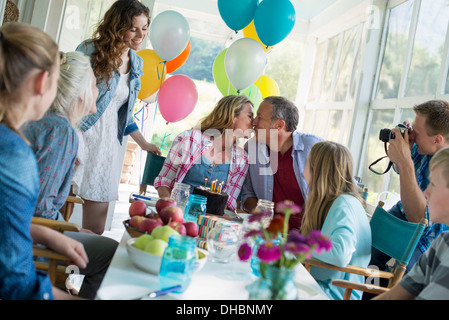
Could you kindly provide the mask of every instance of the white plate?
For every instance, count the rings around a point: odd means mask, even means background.
[[[153,288],[140,286],[136,285],[112,285],[110,286],[104,287],[98,290],[96,298],[100,300],[131,300],[139,298],[153,291],[157,291],[157,288]]]

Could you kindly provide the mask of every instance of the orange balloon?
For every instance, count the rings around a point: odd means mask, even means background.
[[[190,53],[191,49],[191,45],[190,40],[182,53],[174,59],[166,62],[166,73],[170,73],[175,71],[185,63]]]

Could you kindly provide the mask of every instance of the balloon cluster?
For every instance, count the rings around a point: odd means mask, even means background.
[[[247,95],[255,104],[268,96],[279,95],[279,87],[273,79],[263,74],[267,63],[267,52],[284,39],[292,30],[296,20],[294,5],[288,0],[262,0],[259,4],[259,0],[218,0],[218,7],[220,15],[229,28],[237,32],[242,29],[244,37],[233,42],[229,47],[224,49],[215,59],[213,67],[213,75],[216,86],[223,95],[238,94]]]
[[[136,53],[143,59],[143,75],[141,78],[141,89],[138,96],[139,99],[144,100],[158,92],[158,105],[162,116],[168,122],[176,122],[181,120],[188,116],[193,110],[198,100],[198,94],[197,89],[193,81],[188,77],[184,75],[175,75],[166,79],[166,74],[174,72],[185,63],[190,53],[191,48],[190,37],[190,27],[185,17],[181,14],[172,10],[167,10],[157,15],[152,22],[149,31],[149,36],[153,49],[142,49]]]

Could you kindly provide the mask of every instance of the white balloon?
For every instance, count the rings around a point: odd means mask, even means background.
[[[182,53],[190,40],[190,27],[185,17],[181,14],[172,10],[167,10],[157,15],[150,25],[149,37],[153,48],[157,55],[162,59],[166,61],[172,60]]]
[[[225,54],[224,66],[225,64],[225,71],[231,84],[239,91],[243,90],[249,87],[262,75],[267,64],[267,57],[265,52],[259,42],[251,38],[241,38],[232,43]]]

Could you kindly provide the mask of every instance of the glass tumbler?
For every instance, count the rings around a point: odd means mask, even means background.
[[[268,212],[270,213],[270,217],[268,217],[262,220],[264,228],[268,227],[268,226],[272,219],[274,215],[274,202],[268,200],[260,199],[259,198],[255,211],[263,211]]]
[[[190,185],[179,182],[176,182],[173,189],[171,194],[171,198],[175,200],[178,207],[184,212],[186,206],[188,202],[190,193]]]
[[[205,215],[206,213],[206,207],[207,199],[205,196],[195,195],[197,194],[193,194],[189,196],[189,200],[185,208],[184,215],[184,220],[187,222],[193,222],[198,223],[198,219],[199,215]]]
[[[173,292],[177,293],[181,293],[185,291],[190,283],[195,268],[196,260],[196,255],[195,251],[196,239],[188,236],[173,235],[169,237],[168,246],[165,250],[162,258],[160,270],[158,278],[159,278],[160,290],[179,285],[181,285],[181,289]]]
[[[218,223],[212,230],[208,232],[207,237],[207,249],[209,253],[209,259],[214,262],[224,263],[228,263],[233,254],[237,252],[237,248],[239,243],[239,238],[237,233],[233,226],[226,224]]]

